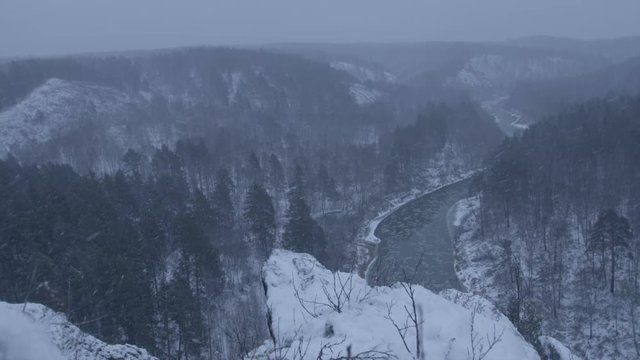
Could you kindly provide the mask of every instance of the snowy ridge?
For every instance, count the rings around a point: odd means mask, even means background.
[[[507,85],[517,81],[551,78],[571,71],[572,62],[566,59],[555,57],[551,57],[536,59],[528,59],[518,60],[499,55],[487,54],[488,55],[477,56],[470,59],[451,81],[457,83],[474,88],[489,88]]]
[[[406,307],[411,308],[411,301],[402,286],[370,288],[358,275],[343,273],[332,273],[326,269],[311,256],[277,249],[264,266],[263,273],[268,306],[271,316],[271,328],[274,341],[268,341],[250,354],[249,359],[291,359],[310,358],[328,359],[346,355],[349,347],[352,356],[367,351],[374,351],[398,359],[413,359],[414,357],[407,349],[393,324],[405,324],[407,317]],[[425,358],[436,359],[466,360],[473,349],[479,350],[479,340],[486,351],[488,347],[487,337],[496,334],[499,340],[483,359],[490,360],[513,360],[540,359],[533,347],[522,338],[508,320],[487,315],[478,308],[471,311],[419,286],[414,286],[416,305],[421,320],[420,337]],[[415,349],[415,328],[408,328],[406,338],[408,349]],[[476,337],[475,348],[471,344],[472,334]]]
[[[0,113],[0,154],[4,154],[15,147],[19,147],[33,143],[42,143],[48,141],[57,134],[67,131],[78,121],[98,116],[108,118],[117,118],[118,113],[122,114],[126,112],[126,104],[130,102],[129,98],[124,94],[113,89],[101,86],[78,82],[72,82],[53,78],[34,90],[23,100],[16,105]]]
[[[389,72],[383,71],[376,71],[366,67],[356,65],[351,63],[343,62],[331,62],[330,65],[334,69],[346,72],[362,82],[381,82],[392,83],[397,82],[397,78]]]
[[[344,62],[331,62],[330,65],[334,69],[348,73],[355,78],[358,82],[351,85],[349,89],[350,94],[358,105],[366,105],[371,104],[379,100],[382,95],[380,91],[372,88],[364,84],[377,83],[393,83],[397,82],[396,77],[391,73],[383,71],[377,71],[350,63]]]
[[[354,84],[350,86],[349,90],[351,95],[355,101],[359,105],[364,105],[371,104],[377,101],[382,95],[380,91],[373,89],[367,87],[363,85],[358,83],[359,84]]]
[[[68,321],[65,315],[55,312],[43,305],[31,303],[23,304],[11,304],[0,301],[0,359],[13,360],[158,360],[144,350],[132,345],[109,345],[94,337],[83,332]]]
[[[228,102],[230,103],[237,102],[237,98],[240,87],[240,85],[243,80],[243,74],[237,71],[235,72],[227,73],[223,75],[224,78],[228,86]]]

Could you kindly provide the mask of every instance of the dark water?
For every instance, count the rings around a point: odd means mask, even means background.
[[[454,271],[454,262],[452,242],[448,227],[448,221],[447,217],[449,209],[458,201],[469,196],[469,190],[472,177],[464,180],[454,183],[418,198],[399,208],[379,224],[375,232],[376,236],[381,239],[378,249],[378,258],[370,269],[369,280],[372,285],[390,285],[398,281],[408,281],[419,284],[433,291],[437,291],[449,288],[463,289]]]

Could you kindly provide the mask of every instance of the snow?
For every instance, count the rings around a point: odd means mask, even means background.
[[[330,65],[334,69],[346,72],[362,82],[381,82],[392,83],[397,82],[397,78],[389,72],[383,71],[378,71],[365,67],[346,62],[331,62]]]
[[[0,154],[7,152],[13,147],[19,147],[32,142],[41,143],[51,139],[56,134],[70,129],[78,121],[83,119],[92,114],[106,114],[110,117],[119,112],[123,114],[130,99],[122,93],[110,88],[79,82],[74,82],[53,78],[34,90],[24,99],[17,104],[0,113]]]
[[[515,133],[529,128],[529,124],[524,115],[517,110],[507,107],[506,104],[509,99],[509,96],[496,96],[481,103],[482,108],[490,114],[492,115],[496,123],[506,135],[510,136]]]
[[[0,303],[0,360],[64,360],[59,351],[52,343],[44,327],[37,323],[31,318],[28,315],[5,306],[5,303]]]
[[[11,304],[4,302],[0,302],[0,360],[158,360],[144,350],[132,345],[109,345],[94,337],[83,332],[67,320],[65,315],[55,312],[43,305],[31,303],[23,304]]]
[[[560,357],[554,359],[561,360],[581,360],[581,358],[573,354],[567,347],[557,340],[549,336],[540,336],[539,339],[542,346],[548,353],[544,354],[551,358],[551,350]]]
[[[377,90],[368,88],[361,84],[357,83],[350,86],[349,90],[351,95],[355,101],[359,105],[364,105],[371,104],[375,102],[380,98],[382,94]]]
[[[366,67],[356,65],[351,63],[343,62],[333,62],[329,64],[333,68],[347,73],[354,77],[358,82],[351,85],[349,89],[350,94],[358,105],[366,105],[374,103],[382,96],[381,92],[364,84],[379,83],[392,83],[396,82],[395,76],[388,72],[372,70]]]
[[[241,82],[243,81],[243,76],[242,72],[236,71],[235,72],[227,73],[223,75],[228,87],[228,102],[230,103],[237,102],[237,98],[239,91]]]
[[[577,355],[590,359],[604,359],[615,358],[630,359],[636,357],[631,320],[628,314],[629,302],[620,296],[613,298],[606,288],[586,294],[581,278],[587,258],[585,246],[575,215],[570,213],[566,218],[569,231],[565,239],[566,247],[562,254],[562,262],[565,269],[562,282],[563,294],[556,318],[552,313],[547,297],[550,291],[548,283],[538,275],[540,267],[545,265],[543,260],[532,255],[543,251],[531,247],[542,247],[542,240],[533,236],[527,242],[516,223],[511,224],[510,230],[503,232],[500,239],[490,236],[481,236],[479,218],[480,202],[476,196],[458,202],[454,211],[459,212],[461,217],[459,226],[453,226],[456,274],[467,290],[475,294],[479,294],[489,299],[503,308],[507,306],[513,287],[504,259],[506,255],[505,250],[501,243],[505,238],[510,240],[511,256],[519,261],[524,282],[535,284],[536,292],[532,298],[541,308],[544,320],[542,329],[545,336],[540,339],[546,352],[552,349],[566,359],[578,359]],[[590,330],[589,318],[594,320]],[[588,306],[588,301],[593,301],[593,305]]]
[[[459,279],[465,288],[472,293],[482,294],[492,300],[499,299],[501,295],[500,287],[496,285],[496,276],[500,275],[494,270],[497,259],[502,254],[503,250],[498,244],[484,241],[474,241],[478,224],[477,214],[480,204],[478,197],[472,197],[462,200],[455,204],[451,211],[455,216],[451,224],[454,243],[455,261],[454,268]]]
[[[527,81],[545,79],[569,74],[575,71],[573,62],[568,59],[557,57],[521,58],[492,54],[484,54],[470,59],[450,82],[461,84],[473,88],[490,88],[513,84],[518,81]]]
[[[182,254],[180,250],[176,249],[169,254],[164,260],[163,265],[161,268],[162,270],[159,275],[157,281],[160,283],[169,283],[174,279],[178,269],[180,263],[182,259]]]
[[[415,358],[407,351],[391,319],[402,327],[407,320],[406,308],[412,307],[409,298],[400,284],[390,287],[369,287],[364,280],[355,274],[343,273],[332,273],[326,269],[310,255],[293,253],[285,250],[276,250],[264,266],[263,271],[268,307],[271,311],[273,332],[276,344],[268,340],[250,355],[257,358],[274,359],[279,355],[284,359],[294,359],[297,349],[302,349],[307,358],[315,358],[325,346],[325,358],[329,357],[330,348],[332,357],[345,356],[347,347],[351,348],[352,354],[373,350],[390,354],[399,359],[410,359]],[[471,347],[471,326],[473,317],[473,332],[486,350],[488,337],[495,335],[501,339],[486,356],[485,360],[540,359],[533,347],[525,341],[505,317],[498,317],[476,305],[470,310],[419,286],[414,286],[418,316],[422,319],[420,336],[426,359],[467,360]],[[408,349],[415,350],[415,328],[409,328],[406,338]],[[467,304],[480,302],[480,298],[472,298]],[[332,307],[331,303],[341,305]]]
[[[475,208],[475,203],[470,201],[463,201],[457,203],[452,210],[453,212],[453,217],[452,224],[457,227],[461,226],[464,219],[468,217]]]

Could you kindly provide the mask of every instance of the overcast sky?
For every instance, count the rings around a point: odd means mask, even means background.
[[[223,45],[286,42],[411,42],[433,40],[499,40],[528,35],[547,35],[586,38],[605,38],[629,35],[640,35],[640,0],[296,0],[86,0],[0,0],[0,57],[153,48],[206,44]]]

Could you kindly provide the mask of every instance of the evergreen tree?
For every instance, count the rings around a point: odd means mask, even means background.
[[[206,336],[206,328],[202,318],[202,311],[200,302],[194,294],[190,284],[191,280],[187,269],[188,265],[183,262],[180,266],[175,277],[167,289],[168,318],[175,322],[178,327],[178,335],[179,339],[178,344],[177,358],[180,358],[180,354],[186,359],[192,358],[198,360],[201,356],[202,346],[205,342]]]
[[[237,245],[233,243],[233,231],[235,224],[234,216],[235,212],[231,197],[231,193],[234,187],[233,183],[226,169],[221,169],[217,175],[214,191],[212,195],[212,210],[213,222],[215,227],[214,234],[216,241],[224,246],[226,250],[234,250],[231,248]]]
[[[609,252],[610,276],[610,292],[614,293],[617,253],[619,248],[627,248],[632,235],[631,229],[628,220],[624,217],[617,214],[614,210],[610,209],[600,214],[589,235],[588,246],[588,251],[599,251],[603,256],[605,252]]]
[[[325,199],[334,199],[338,197],[338,192],[336,186],[335,180],[330,176],[328,171],[326,165],[322,164],[319,167],[316,179],[319,191]]]
[[[261,256],[267,258],[274,245],[276,236],[276,231],[275,212],[271,198],[264,188],[257,183],[254,183],[248,193],[245,205],[244,216],[249,225],[250,236],[254,242]]]
[[[271,154],[269,161],[269,183],[271,187],[275,190],[276,194],[280,194],[282,192],[285,185],[285,179],[283,167],[279,159],[275,154]]]
[[[303,252],[311,254],[322,260],[326,246],[326,242],[323,230],[311,216],[311,209],[307,204],[304,195],[304,191],[303,172],[300,166],[296,166],[293,183],[288,195],[289,206],[286,213],[287,221],[283,239],[285,248],[298,252]]]
[[[143,159],[142,155],[134,150],[129,149],[122,158],[123,168],[126,175],[135,179],[141,179],[144,173],[143,168]]]
[[[509,319],[516,327],[519,333],[524,337],[526,341],[533,345],[539,351],[541,350],[541,346],[539,338],[542,334],[542,327],[543,319],[534,303],[530,301],[515,298],[508,303],[507,315]]]
[[[262,167],[258,158],[254,150],[251,150],[247,162],[247,174],[248,178],[255,182],[262,183],[264,179],[263,178],[263,172]]]
[[[111,265],[118,269],[119,277],[113,290],[114,308],[118,318],[118,324],[122,325],[127,342],[138,344],[152,350],[155,342],[153,329],[154,303],[151,289],[152,283],[152,273],[146,270],[146,249],[142,240],[132,223],[120,225],[112,240],[121,242],[122,246],[117,253],[110,257]]]

